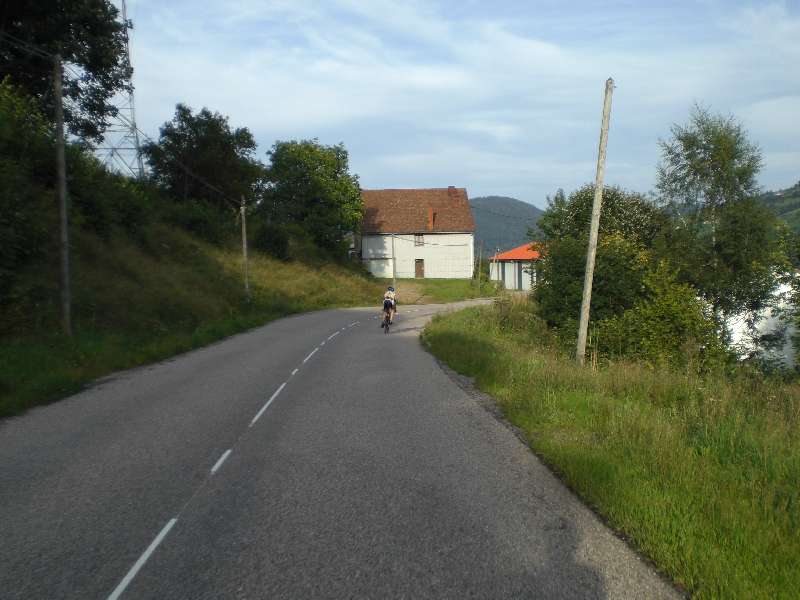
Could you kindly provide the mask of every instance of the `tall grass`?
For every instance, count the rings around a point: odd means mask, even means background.
[[[558,350],[547,330],[527,308],[502,303],[498,306],[473,308],[434,319],[424,333],[424,342],[432,351],[459,372],[476,377],[477,386],[496,397],[506,416],[526,433],[532,447],[584,498],[679,584],[694,592],[696,598],[796,598],[800,596],[800,386],[746,373],[731,377],[652,370],[638,364],[610,363],[596,369],[580,368]]]
[[[253,252],[250,262],[251,301],[244,298],[240,249],[235,243],[227,247],[207,244],[178,229],[157,223],[144,233],[144,239],[135,240],[117,231],[106,240],[78,229],[73,239],[74,338],[66,339],[57,333],[57,272],[53,265],[40,264],[24,273],[0,315],[0,416],[18,413],[35,404],[50,401],[77,390],[90,381],[113,371],[147,363],[206,344],[288,314],[325,307],[378,305],[383,293],[381,284],[354,267],[330,263],[281,262]]]

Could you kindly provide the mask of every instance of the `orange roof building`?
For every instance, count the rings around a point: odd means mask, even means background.
[[[541,258],[541,252],[531,243],[527,243],[506,251],[498,253],[490,258],[490,279],[501,283],[505,289],[525,291],[530,291],[536,283],[536,272],[533,263]]]

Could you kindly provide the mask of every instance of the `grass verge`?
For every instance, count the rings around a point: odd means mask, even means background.
[[[494,282],[483,280],[479,289],[475,280],[469,279],[397,279],[397,288],[399,304],[421,304],[446,303],[475,298],[495,296],[498,292]],[[391,285],[392,279],[381,280],[385,286]]]
[[[52,401],[78,390],[92,380],[112,372],[156,361],[212,342],[289,314],[328,307],[378,305],[383,294],[382,284],[355,268],[331,263],[281,262],[255,252],[250,257],[251,301],[244,301],[241,258],[237,245],[226,248],[205,243],[177,229],[157,224],[149,233],[149,239],[135,241],[120,233],[104,240],[78,230],[73,242],[74,337],[70,340],[57,333],[57,274],[42,266],[24,275],[12,301],[5,304],[0,324],[0,417],[19,413],[34,405]]]
[[[423,333],[423,342],[435,355],[462,374],[475,377],[476,386],[495,397],[508,419],[524,431],[532,447],[571,487],[677,583],[693,592],[695,598],[797,599],[800,578],[800,386],[744,375],[735,379],[654,371],[636,364],[612,363],[595,370],[581,369],[547,343],[548,331],[528,311],[506,305],[472,308],[435,318]]]

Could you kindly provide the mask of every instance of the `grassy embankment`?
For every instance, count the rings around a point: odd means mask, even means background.
[[[483,297],[491,297],[497,295],[497,287],[493,282],[482,280],[479,290],[476,281],[461,279],[397,279],[397,289],[399,305],[408,304],[426,304],[456,302],[462,300]],[[382,280],[384,286],[391,285],[391,278]]]
[[[458,372],[475,377],[477,387],[495,396],[508,419],[524,431],[533,449],[581,496],[678,583],[693,592],[695,598],[797,598],[800,588],[800,386],[743,375],[733,380],[722,376],[700,377],[650,369],[638,364],[611,363],[596,370],[581,369],[548,342],[548,332],[531,313],[505,303],[492,307],[473,308],[435,318],[424,333],[424,344]]]
[[[56,307],[58,273],[37,268],[27,271],[16,288],[17,298],[7,305],[0,321],[0,416],[18,413],[33,405],[57,399],[110,372],[152,362],[208,343],[288,314],[328,307],[378,305],[383,293],[382,284],[356,269],[332,263],[281,262],[256,252],[251,253],[250,270],[252,302],[244,302],[240,248],[237,244],[217,246],[203,242],[178,229],[155,223],[148,231],[145,240],[133,240],[123,234],[113,234],[108,241],[78,230],[73,239],[73,275],[75,336],[69,340],[58,334]]]

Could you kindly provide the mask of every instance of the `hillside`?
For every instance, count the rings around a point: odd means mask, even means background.
[[[48,261],[27,268],[14,287],[14,293],[5,301],[0,319],[0,416],[17,413],[31,405],[52,400],[77,390],[91,380],[114,371],[148,363],[185,351],[291,313],[336,306],[376,305],[383,292],[383,284],[364,273],[359,266],[328,262],[279,261],[255,250],[250,255],[251,302],[243,300],[241,248],[236,240],[214,245],[175,227],[153,222],[135,238],[117,230],[105,239],[76,227],[73,231],[73,296],[75,334],[71,340],[58,335],[56,310],[57,276]]]
[[[800,233],[800,181],[792,187],[784,190],[772,192],[766,192],[759,198],[766,206],[770,208],[797,233]]]
[[[491,255],[499,248],[503,250],[515,247],[528,241],[528,229],[534,226],[544,211],[532,205],[513,198],[500,196],[485,196],[470,199],[476,226],[476,251],[482,242],[484,246],[484,253]]]

